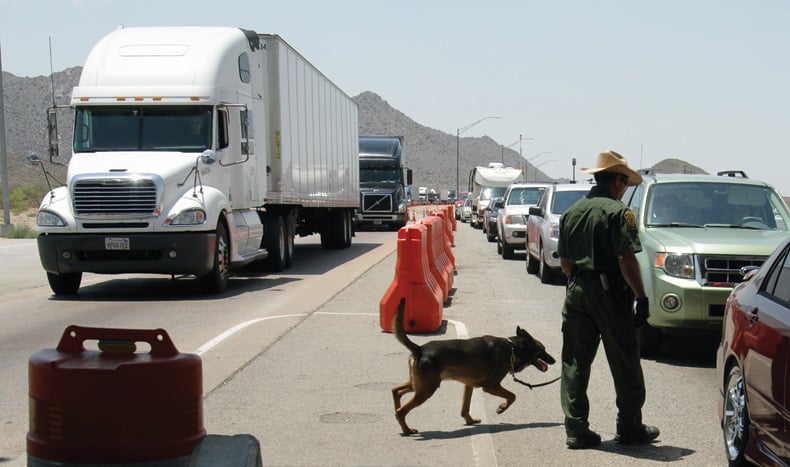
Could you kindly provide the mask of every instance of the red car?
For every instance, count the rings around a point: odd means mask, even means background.
[[[790,465],[790,347],[790,238],[787,238],[760,268],[746,273],[745,280],[733,290],[726,303],[721,342],[717,352],[717,372],[720,384],[719,413],[729,465],[746,465],[750,462],[760,465]]]

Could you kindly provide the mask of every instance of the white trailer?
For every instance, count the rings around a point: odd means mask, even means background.
[[[54,189],[42,200],[37,221],[39,255],[55,294],[73,294],[79,289],[82,273],[156,273],[198,276],[207,290],[220,293],[226,288],[230,268],[254,262],[276,272],[292,264],[294,237],[320,233],[323,248],[345,248],[351,245],[353,212],[359,205],[358,112],[356,103],[278,36],[225,27],[118,28],[100,40],[90,52],[70,102],[75,111],[75,133],[66,186]],[[53,108],[49,110],[51,159],[57,155],[57,134]]]
[[[478,166],[472,169],[469,178],[469,197],[472,201],[472,210],[470,222],[473,227],[481,227],[484,211],[492,199],[498,196],[503,196],[506,188],[512,183],[516,183],[522,178],[522,171],[516,168],[506,167],[501,163],[492,162],[485,166]]]

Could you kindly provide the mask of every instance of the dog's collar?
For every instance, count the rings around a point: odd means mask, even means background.
[[[515,362],[516,357],[515,354],[515,345],[509,337],[507,341],[511,344],[510,373],[514,381],[528,387],[530,389],[537,387],[545,386],[553,383],[559,380],[560,376],[554,379],[543,383],[535,384],[531,384],[521,380],[516,377]]]

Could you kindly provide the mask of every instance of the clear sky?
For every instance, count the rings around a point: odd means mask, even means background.
[[[81,65],[95,42],[116,27],[195,25],[234,26],[280,35],[351,96],[371,90],[418,123],[454,135],[458,129],[493,115],[464,132],[463,136],[487,136],[518,151],[521,135],[523,155],[551,177],[572,177],[571,158],[577,158],[577,167],[592,166],[599,150],[613,149],[624,155],[634,167],[645,167],[669,157],[685,160],[708,171],[739,170],[775,185],[783,195],[790,195],[790,4],[787,0],[533,0],[500,1],[434,0],[258,0],[0,0],[0,46],[3,70],[22,77],[50,74],[49,41],[51,37],[54,71]],[[456,161],[445,161],[451,171]]]

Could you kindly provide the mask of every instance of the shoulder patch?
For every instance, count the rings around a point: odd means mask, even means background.
[[[634,213],[629,209],[625,211],[624,212],[624,218],[627,226],[631,229],[636,229],[637,223],[636,224],[636,219]]]

